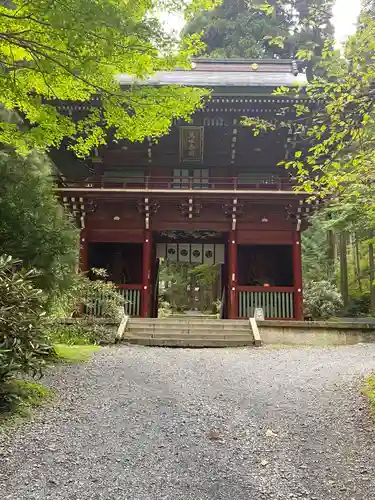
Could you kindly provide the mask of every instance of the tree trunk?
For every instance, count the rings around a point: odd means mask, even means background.
[[[375,314],[375,282],[374,284],[375,279],[374,258],[374,244],[373,242],[374,234],[372,233],[369,235],[370,239],[368,247],[369,261],[369,265],[370,287],[370,310],[371,314]]]
[[[358,283],[359,291],[362,292],[362,288],[361,271],[360,258],[360,254],[359,237],[357,232],[355,235],[355,250],[356,270],[356,274]]]
[[[331,280],[334,276],[335,272],[335,248],[336,242],[335,233],[331,230],[327,232],[328,252],[328,267],[329,277],[327,277]]]
[[[344,231],[340,235],[340,287],[344,305],[347,308],[349,300],[348,281],[348,277],[347,254],[347,235]]]

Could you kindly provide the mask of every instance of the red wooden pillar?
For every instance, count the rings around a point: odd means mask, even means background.
[[[87,272],[88,270],[88,250],[87,233],[86,229],[82,229],[80,235],[80,242],[79,263],[79,270],[82,272]]]
[[[237,281],[237,235],[236,230],[230,230],[228,236],[228,301],[228,319],[238,319],[238,293],[236,289]]]
[[[293,265],[294,287],[294,299],[295,319],[301,321],[303,320],[303,301],[302,268],[301,245],[301,232],[295,232],[293,240]]]
[[[142,306],[141,317],[150,317],[151,309],[151,280],[152,258],[152,232],[147,229],[144,232],[143,254],[142,269],[143,279],[142,302]]]

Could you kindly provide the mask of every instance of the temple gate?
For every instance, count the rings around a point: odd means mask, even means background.
[[[277,164],[293,152],[295,138],[292,130],[282,128],[256,136],[242,122],[243,116],[254,116],[271,120],[281,116],[288,117],[294,113],[294,98],[272,95],[273,90],[281,85],[292,85],[305,80],[291,61],[236,61],[198,60],[191,71],[178,70],[158,75],[143,84],[162,85],[169,83],[213,88],[213,93],[205,108],[196,112],[189,123],[176,119],[168,135],[154,143],[151,139],[134,144],[124,140],[95,151],[92,157],[81,163],[64,149],[54,153],[54,160],[61,173],[58,179],[58,193],[66,207],[73,213],[81,229],[81,270],[103,266],[127,299],[129,315],[151,317],[157,315],[157,281],[158,259],[165,258],[199,263],[212,262],[222,265],[222,281],[225,318],[249,318],[259,306],[264,309],[266,318],[302,319],[301,231],[307,226],[303,218],[312,208],[307,194],[294,191],[295,182],[291,174]],[[130,77],[123,75],[120,80],[124,87],[131,83]]]

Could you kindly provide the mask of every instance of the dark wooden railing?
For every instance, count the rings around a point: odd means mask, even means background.
[[[72,182],[66,181],[66,187],[75,188],[117,189],[136,190],[158,190],[162,191],[167,190],[221,190],[225,191],[230,190],[270,190],[279,191],[292,190],[294,185],[293,180],[288,177],[281,177],[273,175],[257,175],[245,177],[217,177],[201,178],[181,176],[146,176],[144,177],[138,176],[128,176],[112,178],[106,178],[87,180],[79,182]]]

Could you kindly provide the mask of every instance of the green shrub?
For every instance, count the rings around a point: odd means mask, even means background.
[[[342,308],[343,304],[342,298],[335,285],[334,285],[328,281],[312,281],[305,284],[304,289],[304,314],[309,317],[319,319],[325,319],[333,316]]]
[[[91,280],[87,278],[83,278],[82,296],[82,300],[85,307],[85,313],[89,315],[96,315],[105,318],[116,319],[120,319],[124,311],[124,298],[118,291],[117,287],[113,284],[105,281],[108,277],[106,270],[102,269],[92,269],[91,272],[95,279]]]
[[[39,384],[28,381],[16,379],[12,379],[0,385],[0,423],[8,417],[18,415],[23,416],[27,416],[32,408],[42,405],[46,400],[51,398],[53,394],[51,390]]]
[[[0,384],[17,373],[30,374],[34,376],[40,373],[51,351],[44,338],[45,316],[44,306],[45,302],[45,297],[42,291],[34,286],[33,281],[37,275],[35,270],[24,271],[21,267],[21,263],[8,256],[0,256]]]
[[[109,325],[102,322],[101,319],[93,318],[86,320],[86,318],[77,318],[74,323],[68,324],[56,319],[50,323],[48,330],[48,339],[51,344],[64,344],[69,346],[80,345],[93,345],[113,343],[114,339],[113,329],[113,325]]]
[[[162,300],[163,301],[159,301],[158,310],[158,317],[161,318],[165,318],[171,316],[172,313],[172,309],[170,304],[168,301]]]
[[[57,319],[51,321],[48,330],[48,339],[51,344],[80,345],[87,345],[99,343],[96,329],[80,323],[70,324],[66,324]]]
[[[124,311],[124,299],[114,284],[105,281],[108,276],[105,270],[101,269],[92,269],[91,273],[95,279],[89,279],[85,274],[81,273],[77,274],[71,287],[63,293],[56,296],[50,310],[52,317],[69,318],[81,315],[94,316],[96,315],[104,318],[119,319]]]
[[[365,292],[359,293],[350,297],[349,304],[345,313],[349,316],[354,317],[364,315],[369,315],[371,307],[371,301],[370,292]]]
[[[38,287],[53,294],[70,286],[70,277],[74,272],[79,246],[79,234],[70,217],[63,210],[56,196],[52,174],[52,165],[48,157],[37,152],[32,153],[26,157],[19,157],[17,154],[2,150],[0,154],[0,236],[0,254],[11,255],[21,260],[26,268],[34,268],[41,271],[36,278]]]

